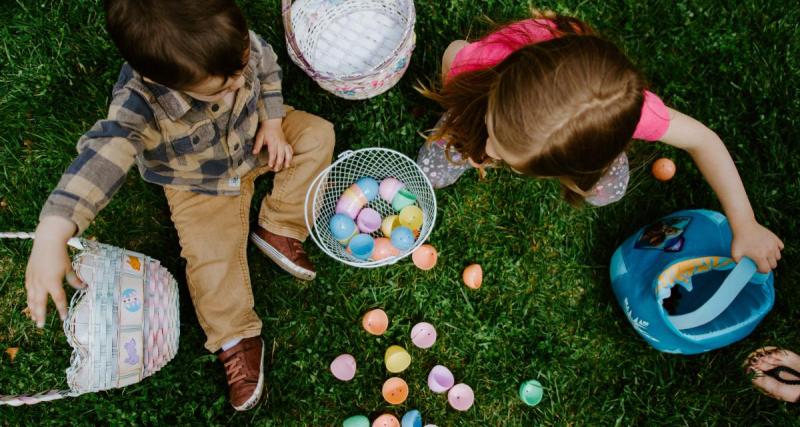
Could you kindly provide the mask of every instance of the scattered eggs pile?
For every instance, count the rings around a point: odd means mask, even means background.
[[[331,235],[357,259],[377,261],[398,255],[402,252],[410,250],[415,244],[424,222],[424,213],[416,204],[416,196],[406,189],[405,184],[393,177],[385,178],[379,183],[371,177],[362,177],[347,189],[336,202],[335,213],[328,222]],[[366,206],[379,197],[389,205],[396,214],[383,217],[377,210]],[[379,229],[383,237],[372,237]],[[432,268],[435,263],[431,264],[429,255],[426,263]]]

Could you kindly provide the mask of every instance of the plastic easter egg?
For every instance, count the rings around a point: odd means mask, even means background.
[[[401,251],[406,251],[412,248],[415,242],[415,238],[413,232],[409,228],[402,226],[396,228],[392,231],[391,238],[391,242],[394,247]]]
[[[350,240],[348,247],[348,249],[353,256],[359,259],[366,260],[372,255],[374,248],[374,239],[370,235],[361,233],[357,235]]]
[[[399,215],[391,215],[384,218],[382,222],[381,229],[382,233],[387,237],[391,237],[392,231],[396,228],[400,226],[399,219]]]
[[[375,210],[371,208],[364,208],[359,212],[356,222],[358,228],[362,233],[366,233],[368,234],[374,232],[379,229],[382,223],[382,219],[380,214]]]
[[[372,427],[400,427],[400,424],[398,420],[394,415],[388,414],[383,414],[374,420]]]
[[[401,420],[401,427],[422,427],[422,419],[421,414],[417,409],[406,412],[408,413],[404,414]]]
[[[356,181],[356,185],[360,188],[366,197],[368,201],[372,201],[378,196],[379,192],[379,186],[378,182],[374,179],[370,177],[363,177]]]
[[[403,371],[408,368],[411,362],[411,356],[404,348],[397,345],[393,345],[388,348],[385,353],[385,364],[387,371],[394,373],[398,373]]]
[[[392,245],[390,240],[384,237],[380,237],[375,239],[375,244],[372,257],[376,261],[399,255],[399,250]]]
[[[392,201],[392,206],[395,211],[399,212],[406,207],[413,205],[416,201],[416,196],[408,190],[404,189],[400,189],[395,196]]]
[[[347,418],[343,423],[343,427],[370,427],[369,419],[365,416],[361,415],[357,415]]]
[[[383,334],[387,330],[389,322],[387,314],[382,309],[373,309],[365,314],[362,319],[362,326],[370,334],[378,336]]]
[[[420,322],[413,327],[411,331],[411,339],[413,344],[418,347],[424,349],[430,348],[435,343],[437,336],[437,332],[432,324],[425,322]]]
[[[349,216],[342,214],[334,214],[329,222],[329,228],[332,236],[338,241],[343,244],[346,244],[353,236],[357,234],[356,224]]]
[[[530,406],[534,406],[538,405],[541,401],[543,397],[543,388],[540,382],[536,380],[529,380],[522,383],[519,389],[519,397],[526,405]]]
[[[384,179],[380,184],[379,189],[379,193],[381,198],[388,203],[391,203],[398,192],[406,186],[401,182],[395,178],[390,177]]]
[[[461,383],[451,387],[448,393],[448,402],[453,408],[459,411],[467,411],[474,404],[474,392],[468,385]]]
[[[395,405],[403,403],[407,399],[409,391],[407,383],[402,378],[396,377],[391,377],[383,385],[382,390],[382,394],[385,400],[390,404]]]
[[[443,393],[449,390],[455,383],[454,376],[450,370],[444,366],[440,365],[435,365],[432,369],[428,376],[428,387],[435,393]]]
[[[660,158],[653,163],[652,169],[652,173],[654,177],[658,180],[663,182],[669,180],[673,178],[676,172],[676,166],[674,162],[670,159],[666,158]]]
[[[403,207],[403,209],[400,212],[399,217],[399,221],[401,225],[405,226],[414,231],[418,230],[422,227],[423,221],[423,211],[418,207],[414,205]]]
[[[356,372],[356,361],[352,355],[348,354],[342,354],[334,359],[330,366],[330,369],[334,377],[342,381],[348,381],[352,380]]]
[[[438,253],[432,245],[428,244],[423,244],[412,253],[412,259],[415,266],[424,271],[434,268],[437,262],[438,257]]]
[[[476,289],[480,288],[482,284],[483,274],[482,267],[478,264],[472,264],[463,270],[462,278],[466,286],[472,289]]]
[[[354,184],[344,192],[337,202],[335,209],[335,213],[340,214],[344,214],[354,220],[356,219],[360,211],[368,202],[367,198],[361,189],[356,185]]]

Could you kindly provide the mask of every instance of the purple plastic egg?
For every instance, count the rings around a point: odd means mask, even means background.
[[[455,381],[453,374],[449,369],[441,365],[435,365],[432,369],[428,376],[428,387],[435,393],[443,393],[450,389],[454,385]]]
[[[342,381],[349,381],[354,378],[356,371],[356,360],[351,354],[342,354],[333,360],[330,366],[330,369],[334,377]]]
[[[413,327],[411,331],[411,339],[413,344],[418,347],[424,349],[430,348],[435,343],[437,336],[437,332],[432,324],[425,322],[420,322]]]
[[[459,411],[467,411],[474,404],[474,392],[468,385],[461,383],[451,387],[448,393],[448,401],[453,408]]]
[[[362,233],[366,233],[368,234],[374,232],[380,228],[382,220],[380,213],[375,210],[371,208],[364,208],[359,213],[356,221],[358,228]]]
[[[380,184],[379,188],[379,192],[382,199],[391,204],[397,192],[406,186],[403,183],[395,178],[390,177],[384,179]]]

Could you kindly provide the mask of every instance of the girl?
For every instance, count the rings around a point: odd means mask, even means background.
[[[467,168],[502,161],[515,171],[533,177],[551,177],[560,180],[567,200],[575,204],[582,200],[598,206],[614,202],[624,195],[628,180],[628,164],[625,152],[631,139],[658,141],[687,150],[719,198],[733,229],[732,257],[738,261],[743,255],[752,258],[763,273],[776,267],[784,245],[774,234],[757,222],[735,166],[723,143],[715,133],[693,118],[665,106],[659,97],[647,90],[644,77],[617,47],[597,35],[583,22],[571,17],[535,14],[535,18],[509,25],[474,43],[459,40],[451,43],[443,55],[442,86],[439,90],[421,89],[424,95],[440,103],[448,111],[421,150],[418,162],[437,188],[453,183]]]

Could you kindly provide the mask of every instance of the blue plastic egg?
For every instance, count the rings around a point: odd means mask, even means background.
[[[369,201],[373,201],[377,197],[379,193],[379,183],[374,179],[370,177],[362,177],[355,183],[358,185]]]
[[[341,243],[346,244],[356,232],[356,224],[351,218],[343,214],[336,214],[329,220],[329,228],[332,236]]]
[[[401,423],[401,427],[422,427],[422,419],[421,414],[417,409],[407,412],[402,418]]]
[[[374,239],[370,235],[361,233],[357,235],[350,240],[348,248],[352,255],[359,259],[366,260],[371,256],[374,249]]]
[[[403,226],[395,228],[392,232],[391,237],[391,242],[393,246],[401,251],[406,251],[412,248],[415,242],[415,238],[414,234],[410,228]]]

